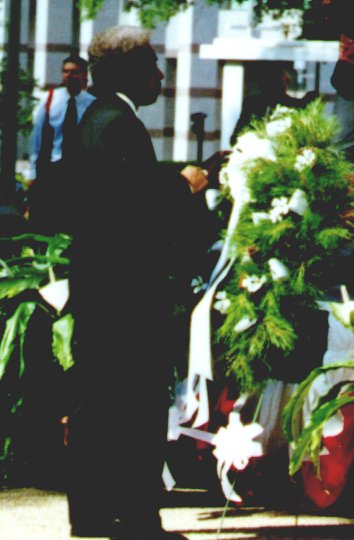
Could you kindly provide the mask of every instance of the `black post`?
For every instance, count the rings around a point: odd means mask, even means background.
[[[191,114],[192,127],[191,128],[192,132],[196,134],[197,142],[197,163],[201,165],[203,158],[203,145],[205,134],[204,126],[205,118],[207,117],[206,113],[198,112]]]
[[[6,64],[6,69],[3,76],[3,122],[1,152],[0,191],[1,196],[10,200],[15,193],[15,173],[17,153],[17,119],[19,88],[19,62],[20,28],[21,0],[12,0],[10,8],[10,15],[8,29]]]
[[[72,37],[71,50],[71,54],[79,54],[80,48],[80,9],[78,0],[73,0],[72,9]]]

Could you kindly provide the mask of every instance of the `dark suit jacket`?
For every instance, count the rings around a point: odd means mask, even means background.
[[[185,181],[178,175],[165,177],[160,174],[150,137],[144,126],[127,104],[116,95],[94,101],[81,120],[78,154],[79,167],[70,183],[71,200],[67,204],[74,240],[72,251],[71,290],[71,308],[75,315],[77,338],[76,360],[80,370],[85,371],[106,400],[110,394],[106,386],[114,385],[114,395],[120,383],[126,391],[126,381],[132,378],[144,388],[156,383],[156,378],[165,384],[173,347],[174,336],[170,319],[173,303],[185,303],[180,291],[190,290],[190,283],[205,246],[198,243],[198,236],[203,225],[195,222],[197,216],[193,214],[195,201]]]
[[[253,95],[246,97],[243,103],[241,113],[230,139],[230,144],[235,144],[236,140],[242,129],[249,125],[252,119],[260,119],[271,112],[278,104],[290,108],[300,108],[304,107],[312,100],[318,96],[316,92],[309,92],[302,98],[296,98],[285,93],[281,95],[268,95],[265,93]]]

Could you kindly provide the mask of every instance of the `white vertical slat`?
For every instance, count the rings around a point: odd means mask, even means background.
[[[49,0],[37,0],[36,23],[34,46],[34,76],[38,83],[39,87],[43,87],[46,82],[46,72],[47,52],[48,30],[48,22]]]

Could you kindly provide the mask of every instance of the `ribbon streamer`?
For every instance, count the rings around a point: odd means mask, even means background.
[[[207,289],[202,298],[193,311],[191,319],[189,359],[189,364],[187,380],[187,387],[185,421],[190,420],[197,410],[197,415],[192,426],[197,427],[207,423],[209,419],[209,410],[207,388],[207,380],[213,380],[212,367],[211,340],[211,323],[210,316],[213,300],[216,290],[219,285],[226,277],[234,263],[236,258],[235,254],[230,255],[230,245],[232,236],[238,222],[241,210],[247,196],[240,197],[234,200],[234,202],[228,225],[227,232],[220,256],[211,274]]]

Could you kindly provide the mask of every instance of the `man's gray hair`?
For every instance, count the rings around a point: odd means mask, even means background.
[[[88,48],[89,64],[93,79],[105,79],[107,83],[108,74],[112,75],[112,71],[113,66],[117,67],[125,62],[123,58],[127,53],[131,53],[136,50],[149,46],[150,42],[150,32],[135,26],[116,26],[107,29],[95,35],[92,40]]]

